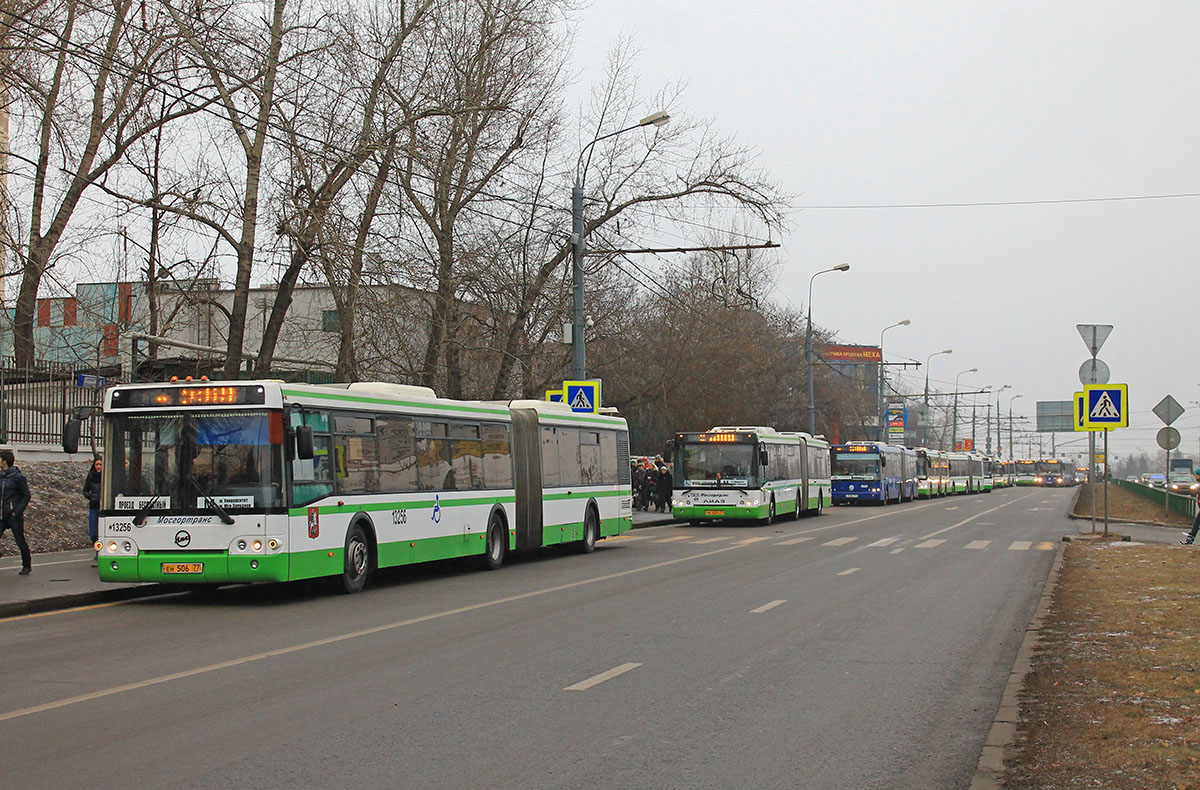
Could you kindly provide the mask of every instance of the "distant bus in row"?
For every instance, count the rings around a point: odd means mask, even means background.
[[[673,474],[672,515],[693,523],[708,520],[756,521],[768,525],[781,515],[797,518],[805,514],[819,514],[825,505],[833,502],[830,474],[830,446],[824,439],[801,432],[785,432],[762,426],[717,426],[705,432],[677,433],[673,440],[674,470]]]
[[[976,453],[950,452],[924,448],[911,448],[869,441],[836,445],[831,448],[833,466],[832,483],[834,503],[843,503],[869,501],[883,504],[963,493],[990,492],[995,486],[996,460]]]

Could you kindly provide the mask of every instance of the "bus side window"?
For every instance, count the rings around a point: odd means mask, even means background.
[[[559,453],[560,484],[564,486],[576,486],[582,484],[582,477],[580,463],[580,433],[578,429],[568,428],[557,428]]]
[[[542,457],[543,487],[547,488],[559,486],[561,482],[559,460],[559,446],[555,428],[544,425],[541,429],[542,435]]]
[[[492,489],[504,489],[513,487],[511,448],[508,425],[500,424],[483,424],[481,428],[483,460],[483,478],[485,487]]]

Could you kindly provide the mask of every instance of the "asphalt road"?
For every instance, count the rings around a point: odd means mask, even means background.
[[[8,787],[345,786],[535,788],[599,787],[966,788],[1061,536],[1077,532],[1064,515],[1073,490],[1016,489],[898,506],[827,509],[823,516],[762,527],[655,527],[603,542],[592,556],[547,550],[488,573],[458,562],[390,572],[359,596],[329,595],[313,584],[227,588],[211,599],[182,594],[0,621],[2,783]]]

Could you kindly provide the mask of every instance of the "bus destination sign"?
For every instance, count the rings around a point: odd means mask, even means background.
[[[265,392],[262,386],[163,386],[163,387],[115,390],[112,395],[113,408],[134,408],[155,407],[238,405],[260,405],[265,403]]]

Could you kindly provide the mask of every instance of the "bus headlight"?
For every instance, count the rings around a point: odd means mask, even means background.
[[[117,549],[117,542],[109,542],[108,548],[110,553],[115,553]]]

